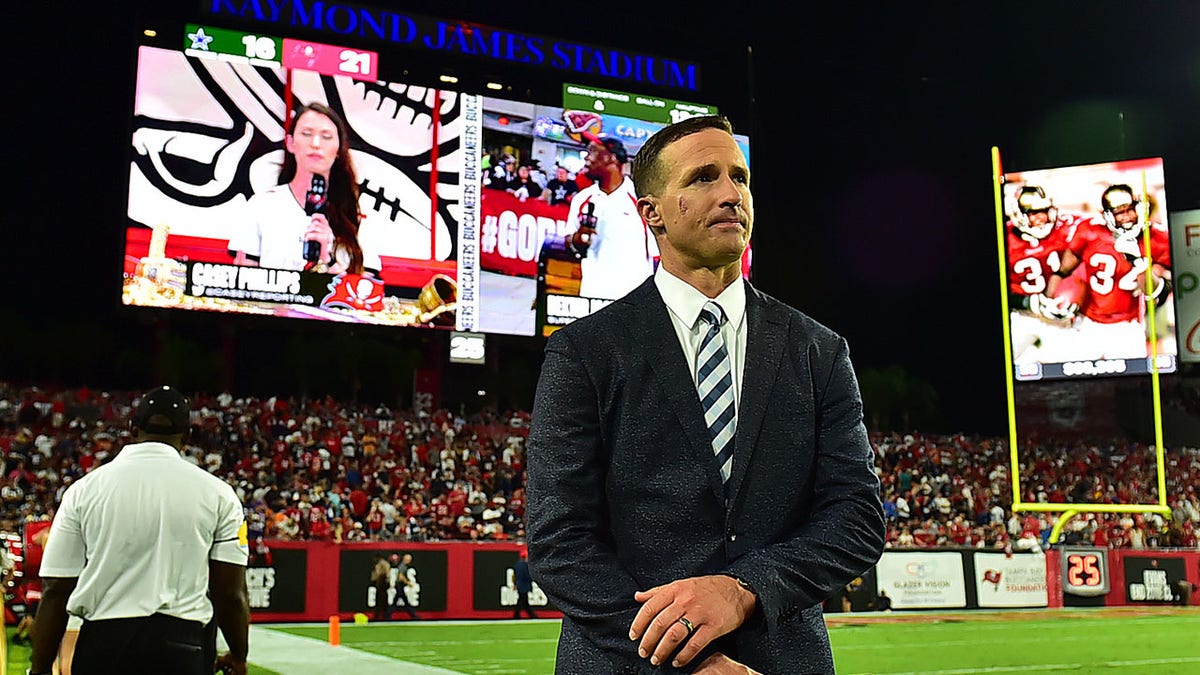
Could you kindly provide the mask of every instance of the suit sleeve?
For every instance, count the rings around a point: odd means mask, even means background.
[[[527,512],[529,561],[532,577],[566,616],[576,623],[613,664],[612,672],[679,673],[668,665],[655,669],[637,654],[637,645],[627,634],[640,606],[633,598],[640,587],[618,562],[604,515],[607,509],[605,492],[607,464],[603,449],[597,392],[582,362],[578,350],[563,330],[550,337],[536,392],[530,434],[527,445]]]
[[[815,383],[816,425],[813,499],[810,516],[793,538],[770,547],[749,552],[734,562],[729,572],[753,585],[769,627],[773,628],[795,616],[800,610],[820,603],[879,560],[883,549],[886,528],[879,493],[880,485],[874,470],[874,455],[863,422],[861,398],[844,339],[838,337],[833,358],[823,360],[815,347],[808,354]]]

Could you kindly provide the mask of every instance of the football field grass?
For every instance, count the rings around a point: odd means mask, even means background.
[[[1140,607],[1084,610],[1019,610],[1003,612],[914,613],[829,615],[827,619],[837,670],[840,675],[997,675],[1002,673],[1140,675],[1187,675],[1200,671],[1200,608],[1150,608]],[[359,651],[375,655],[375,662],[349,672],[385,672],[403,675],[419,664],[470,675],[544,675],[552,673],[559,626],[557,621],[509,621],[489,622],[404,622],[342,626],[339,663]],[[329,652],[327,626],[279,624],[259,627],[306,638],[295,649]],[[8,644],[8,673],[23,673],[28,664],[28,646]],[[250,675],[298,675],[282,668],[272,670],[252,664]],[[381,657],[395,660],[395,666],[380,665]],[[255,663],[254,642],[252,638],[250,661]]]
[[[830,633],[838,674],[955,675],[1035,672],[1041,674],[1183,675],[1200,672],[1200,609],[1118,608],[1110,609],[954,613],[829,616]],[[408,662],[423,664],[472,675],[543,675],[552,673],[558,622],[499,622],[394,623],[342,627],[342,645]],[[328,632],[323,626],[274,626],[287,633],[323,640]]]

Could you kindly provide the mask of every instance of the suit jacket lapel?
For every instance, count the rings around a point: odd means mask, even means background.
[[[723,502],[725,493],[713,455],[711,442],[696,389],[666,307],[651,276],[644,284],[624,299],[637,305],[641,319],[639,323],[648,364],[660,383],[670,408],[681,423],[692,462],[698,463],[707,477],[715,495]]]
[[[735,445],[729,492],[731,503],[736,497],[748,468],[763,421],[768,401],[779,371],[780,360],[787,350],[785,317],[771,311],[767,303],[750,284],[746,281],[746,297],[747,345],[735,436]]]

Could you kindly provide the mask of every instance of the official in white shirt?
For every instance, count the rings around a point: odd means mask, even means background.
[[[83,619],[73,661],[73,675],[149,673],[180,675],[207,675],[213,672],[212,652],[206,650],[204,625],[214,618],[231,650],[216,660],[226,674],[245,674],[248,643],[249,606],[245,575],[248,553],[243,509],[231,486],[180,457],[189,428],[189,400],[171,387],[162,387],[143,395],[129,423],[138,442],[125,446],[114,460],[83,477],[65,492],[51,528],[41,568],[45,593],[35,621],[30,674],[49,673],[70,613]]]

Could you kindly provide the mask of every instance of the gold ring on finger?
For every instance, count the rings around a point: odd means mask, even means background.
[[[678,622],[685,626],[689,636],[695,632],[695,626],[690,620],[685,617],[679,617]]]

